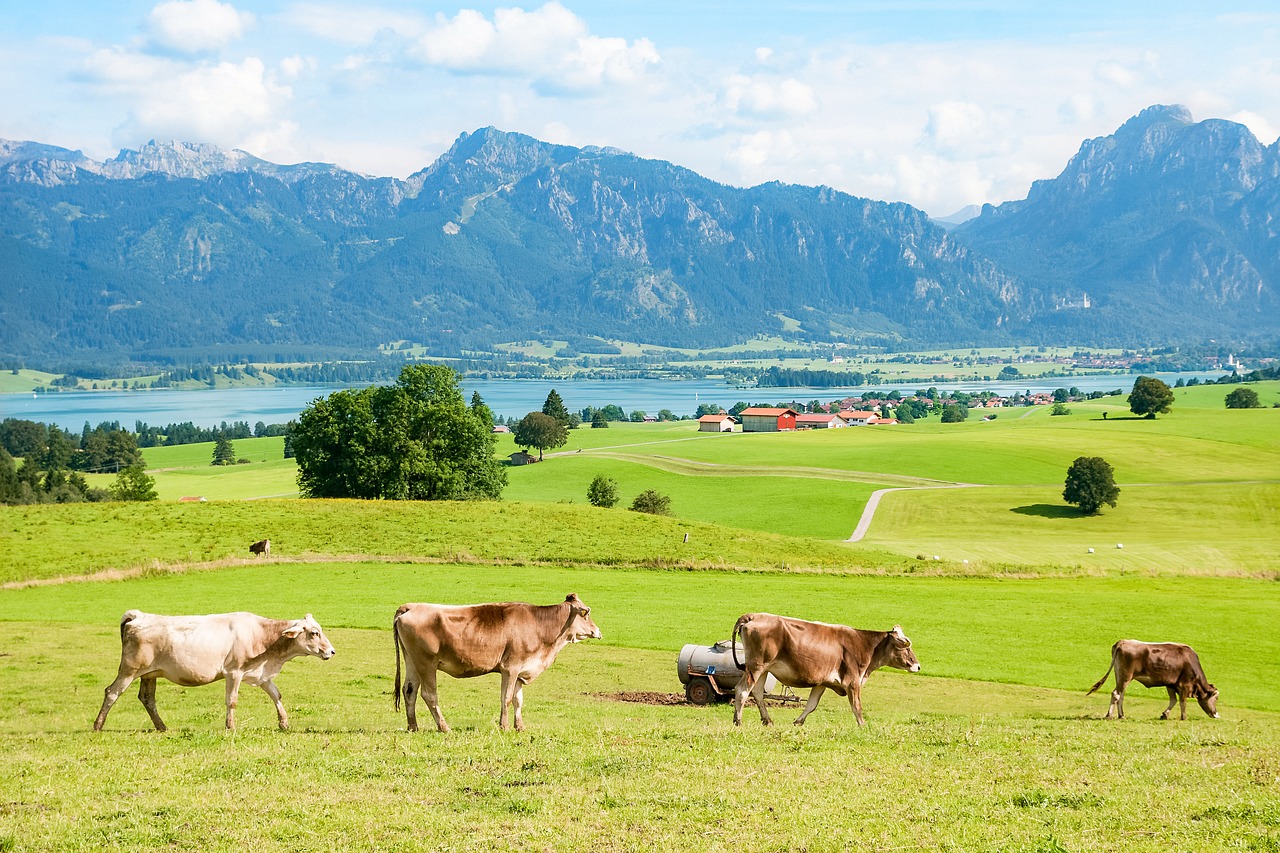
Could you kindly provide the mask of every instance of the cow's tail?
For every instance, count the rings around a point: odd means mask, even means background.
[[[399,612],[393,621],[393,633],[395,649],[396,669],[394,684],[394,707],[397,712],[400,708],[401,678],[401,641],[399,635]]]
[[[142,615],[142,611],[132,609],[125,612],[121,619],[120,626],[121,642],[125,641],[127,626],[135,619]]]
[[[1114,647],[1111,662],[1111,663],[1103,677],[1092,686],[1086,695],[1091,695],[1101,687],[1107,680],[1110,675],[1115,664],[1115,658]]]
[[[751,621],[752,614],[744,614],[736,621],[731,637],[731,654],[736,667],[740,670],[744,669],[743,663],[738,660],[737,651],[737,642],[742,628]]]

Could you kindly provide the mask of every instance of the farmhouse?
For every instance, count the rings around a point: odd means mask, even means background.
[[[524,451],[517,451],[509,455],[510,465],[524,465],[536,463],[539,461],[538,457],[530,454]]]
[[[507,426],[503,424],[496,424],[492,429],[492,433],[497,434],[507,434],[511,433],[511,429]]]
[[[840,412],[839,415],[845,421],[848,426],[862,426],[876,423],[879,417],[876,413],[871,411],[846,410]]]
[[[807,413],[796,416],[796,429],[818,429],[843,428],[847,426],[846,422],[837,414],[821,413]]]
[[[739,416],[744,432],[774,432],[792,430],[796,429],[796,420],[798,413],[790,408],[777,408],[751,407],[740,411]]]
[[[707,414],[698,418],[699,428],[699,432],[732,432],[734,424],[734,420],[731,416],[724,414]]]

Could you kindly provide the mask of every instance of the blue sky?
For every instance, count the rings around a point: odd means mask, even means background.
[[[58,144],[103,159],[153,138],[216,143],[278,162],[325,161],[370,174],[403,177],[431,163],[463,132],[490,125],[569,145],[609,145],[678,164],[738,187],[769,181],[828,185],[859,196],[911,203],[940,216],[968,204],[1022,198],[1033,180],[1056,176],[1084,139],[1109,134],[1128,118],[1155,103],[1187,105],[1197,119],[1220,118],[1243,122],[1267,145],[1280,135],[1280,14],[1274,1],[1051,3],[967,0],[808,2],[613,0],[514,3],[305,0],[114,0],[110,2],[5,2],[0,30],[0,137]]]

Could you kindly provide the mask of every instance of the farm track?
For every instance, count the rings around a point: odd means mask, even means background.
[[[669,456],[626,453],[609,451],[595,451],[590,455],[632,462],[675,473],[694,476],[747,477],[767,476],[833,480],[874,484],[898,484],[896,488],[949,488],[973,485],[913,476],[804,466],[754,466],[704,462]]]

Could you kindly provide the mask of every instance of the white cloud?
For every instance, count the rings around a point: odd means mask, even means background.
[[[785,131],[762,131],[743,135],[734,140],[724,159],[733,169],[746,178],[746,183],[758,183],[771,178],[762,177],[769,169],[794,157],[797,150],[795,141],[790,132]]]
[[[315,35],[327,41],[349,46],[367,45],[384,36],[417,37],[430,26],[423,16],[362,5],[355,7],[314,3],[294,3],[282,14],[282,21],[290,27]]]
[[[753,78],[742,75],[735,75],[726,81],[722,98],[726,109],[731,113],[763,119],[782,119],[800,117],[814,112],[818,105],[813,87],[791,77],[777,82],[757,77]]]
[[[661,62],[653,42],[643,38],[630,42],[621,38],[608,38],[591,35],[584,21],[556,1],[532,11],[515,8],[499,8],[491,19],[476,10],[463,9],[450,19],[440,16],[432,27],[419,38],[411,54],[429,66],[462,73],[524,75],[530,77],[536,86],[551,91],[579,91],[599,88],[606,85],[634,83],[648,68]]]
[[[233,5],[215,0],[168,0],[157,5],[151,10],[148,21],[151,40],[164,48],[187,54],[214,52],[242,37],[255,20],[252,14],[238,11]]]
[[[246,147],[254,140],[271,140],[272,150],[280,150],[279,140],[294,134],[293,125],[280,118],[292,95],[290,87],[279,82],[260,59],[190,65],[173,60],[114,49],[95,52],[81,65],[81,73],[105,95],[121,99],[129,106],[129,115],[118,132],[123,144],[133,144],[151,137],[214,142],[225,147]]]
[[[1266,118],[1250,111],[1242,111],[1227,117],[1230,120],[1245,125],[1264,145],[1268,145],[1277,140],[1280,135],[1275,125],[1271,124]]]

